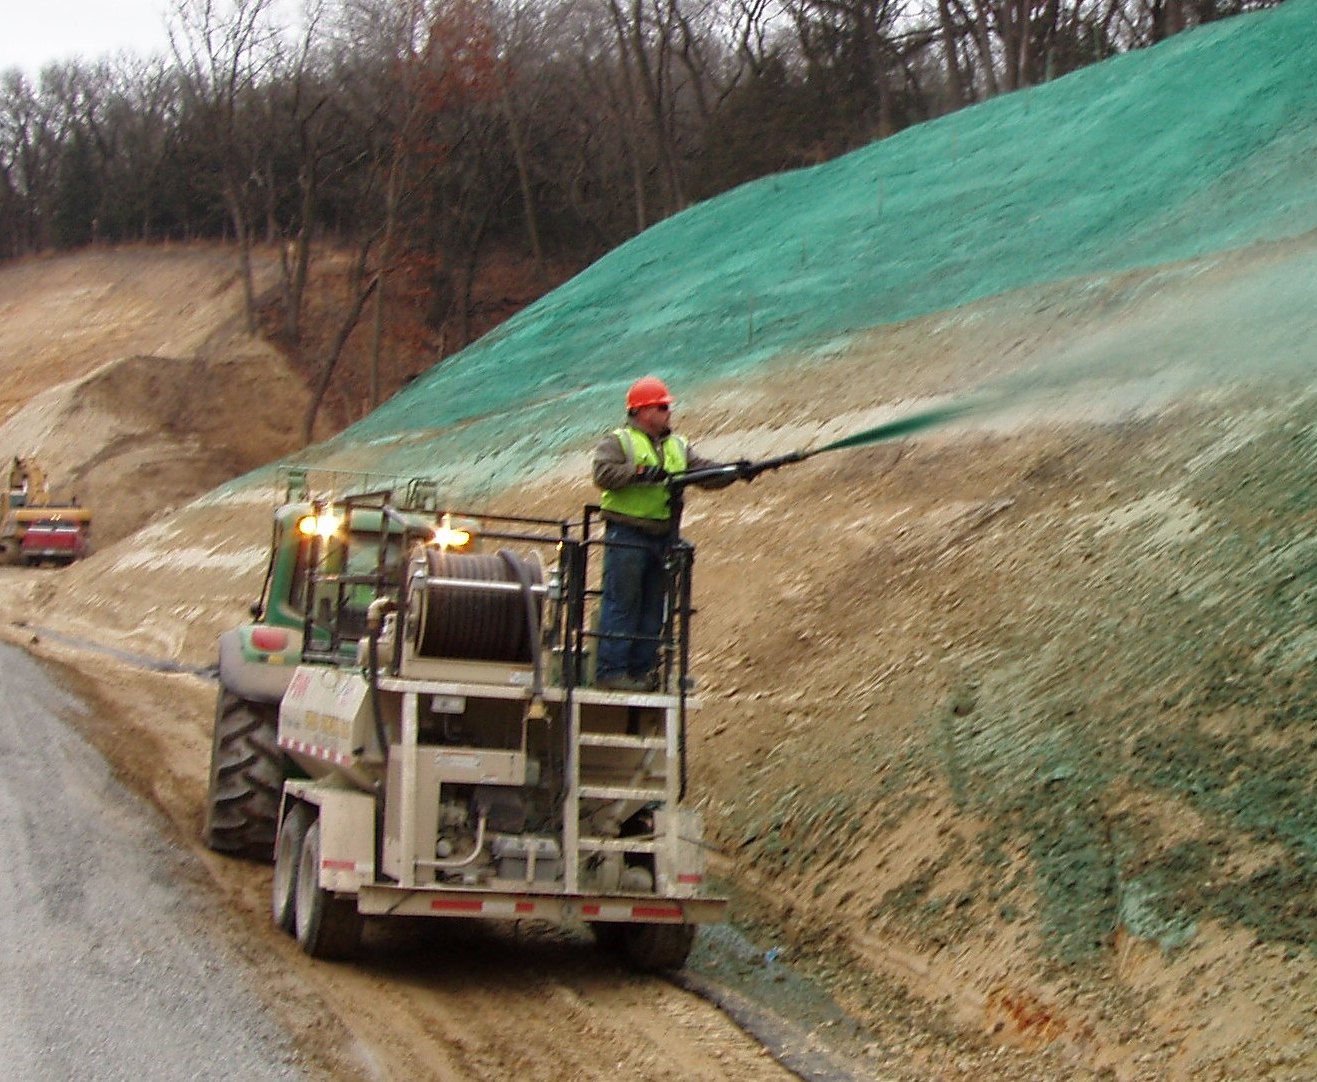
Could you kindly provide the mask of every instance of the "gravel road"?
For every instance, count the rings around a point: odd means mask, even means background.
[[[288,1039],[243,986],[237,965],[205,930],[203,904],[187,887],[191,857],[161,840],[162,825],[151,810],[125,791],[109,773],[103,760],[61,719],[82,709],[78,701],[54,684],[32,658],[11,646],[0,645],[0,843],[4,853],[0,883],[0,1002],[0,1056],[4,1077],[25,1080],[301,1079]]]

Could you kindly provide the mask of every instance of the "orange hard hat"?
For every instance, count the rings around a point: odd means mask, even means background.
[[[626,398],[626,407],[629,411],[651,406],[663,405],[668,406],[672,405],[674,400],[665,384],[656,376],[646,376],[639,379],[629,388]]]

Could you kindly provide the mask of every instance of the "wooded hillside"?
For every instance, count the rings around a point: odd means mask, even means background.
[[[825,160],[926,119],[1164,39],[1182,29],[1269,4],[1270,0],[950,0],[430,0],[312,0],[297,29],[277,26],[274,0],[177,0],[171,19],[172,55],[50,65],[34,84],[16,69],[0,75],[0,258],[109,242],[236,238],[244,254],[259,243],[283,249],[275,325],[281,343],[312,376],[317,404],[332,380],[343,340],[359,322],[371,326],[374,358],[366,405],[388,396],[380,360],[390,290],[418,291],[437,357],[457,351],[489,327],[474,282],[494,254],[526,263],[531,291],[540,294],[658,220],[755,177]],[[353,253],[332,324],[308,342],[305,332],[308,268],[315,249],[326,244]],[[256,329],[259,305],[249,258],[242,260],[249,324]]]

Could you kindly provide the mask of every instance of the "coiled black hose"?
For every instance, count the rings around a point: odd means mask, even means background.
[[[427,549],[425,555],[429,578],[452,581],[427,585],[416,635],[416,653],[421,656],[523,663],[533,661],[537,650],[542,597],[530,594],[528,586],[541,584],[541,569],[537,562],[523,560],[506,550],[494,555],[452,553],[437,549]],[[506,584],[517,589],[477,589],[464,583]]]

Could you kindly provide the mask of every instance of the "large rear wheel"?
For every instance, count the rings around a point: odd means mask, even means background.
[[[221,687],[218,693],[203,839],[207,846],[217,851],[269,862],[272,858],[280,799],[285,775],[284,757],[277,745],[277,704],[248,701]]]
[[[695,926],[688,924],[623,924],[622,949],[626,958],[635,968],[645,971],[658,971],[679,969],[685,964],[693,944],[695,935]]]
[[[336,960],[351,957],[359,944],[362,928],[362,918],[351,900],[337,898],[319,885],[321,854],[320,824],[318,820],[310,825],[303,839],[295,886],[294,924],[296,938],[305,953],[319,959]]]
[[[272,884],[272,912],[274,924],[289,934],[295,934],[296,885],[305,836],[315,817],[314,809],[304,803],[298,802],[292,808],[281,824],[276,845],[275,863]]]

